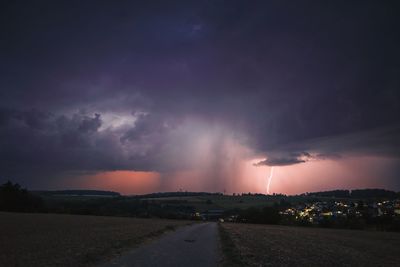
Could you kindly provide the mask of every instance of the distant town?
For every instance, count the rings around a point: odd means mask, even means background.
[[[306,203],[293,206],[282,211],[279,213],[283,216],[283,220],[288,222],[293,221],[306,224],[321,225],[340,223],[344,224],[349,220],[357,221],[359,219],[365,219],[367,220],[391,217],[400,217],[400,199],[394,199],[396,200],[374,201],[365,202],[361,200],[357,202],[341,200],[333,201],[329,202],[323,201],[312,203]],[[358,228],[354,223],[353,227]]]
[[[371,228],[377,230],[400,230],[400,200],[399,193],[391,191],[379,189],[366,189],[362,190],[338,190],[321,192],[307,193],[295,196],[274,195],[282,197],[279,204],[275,203],[275,208],[279,210],[280,219],[279,224],[291,225],[314,226],[359,229],[366,229]],[[224,219],[233,222],[240,220],[240,216],[231,216]],[[246,222],[246,218],[242,218],[242,222]]]

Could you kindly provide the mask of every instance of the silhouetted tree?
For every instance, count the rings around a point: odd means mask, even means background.
[[[33,195],[26,190],[22,188],[18,183],[13,184],[13,183],[9,181],[4,184],[0,186],[0,210],[3,211],[26,212],[35,212],[43,210],[43,202],[41,198]]]

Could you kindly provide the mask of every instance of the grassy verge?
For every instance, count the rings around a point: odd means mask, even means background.
[[[220,266],[224,267],[237,266],[243,266],[245,265],[239,251],[235,245],[231,237],[227,231],[219,224],[218,226],[219,230],[219,234],[222,254],[222,258],[220,264]]]

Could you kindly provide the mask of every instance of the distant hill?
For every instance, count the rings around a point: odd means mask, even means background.
[[[31,191],[34,193],[42,195],[55,196],[53,195],[72,196],[105,196],[116,197],[121,196],[121,194],[117,192],[112,191],[94,190],[52,190],[48,191]]]
[[[361,198],[388,198],[392,199],[400,197],[400,192],[396,192],[388,190],[382,189],[357,189],[355,190],[336,190],[316,192],[312,192],[303,194],[301,194],[307,196],[324,197],[347,198],[356,198],[354,199]]]
[[[222,193],[218,193],[202,192],[184,192],[178,191],[180,192],[163,192],[153,193],[141,195],[134,196],[134,197],[145,198],[158,198],[177,197],[182,197],[201,196],[221,195],[222,195]]]

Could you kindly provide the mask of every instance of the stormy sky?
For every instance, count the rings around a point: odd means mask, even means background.
[[[342,188],[376,187],[400,191],[400,5],[394,1],[216,1],[2,1],[0,7],[0,182],[11,180],[33,189],[86,188],[115,190],[130,194],[157,191],[188,190],[192,191],[265,192],[265,179],[274,165],[276,178],[271,186],[274,192],[291,193]]]

